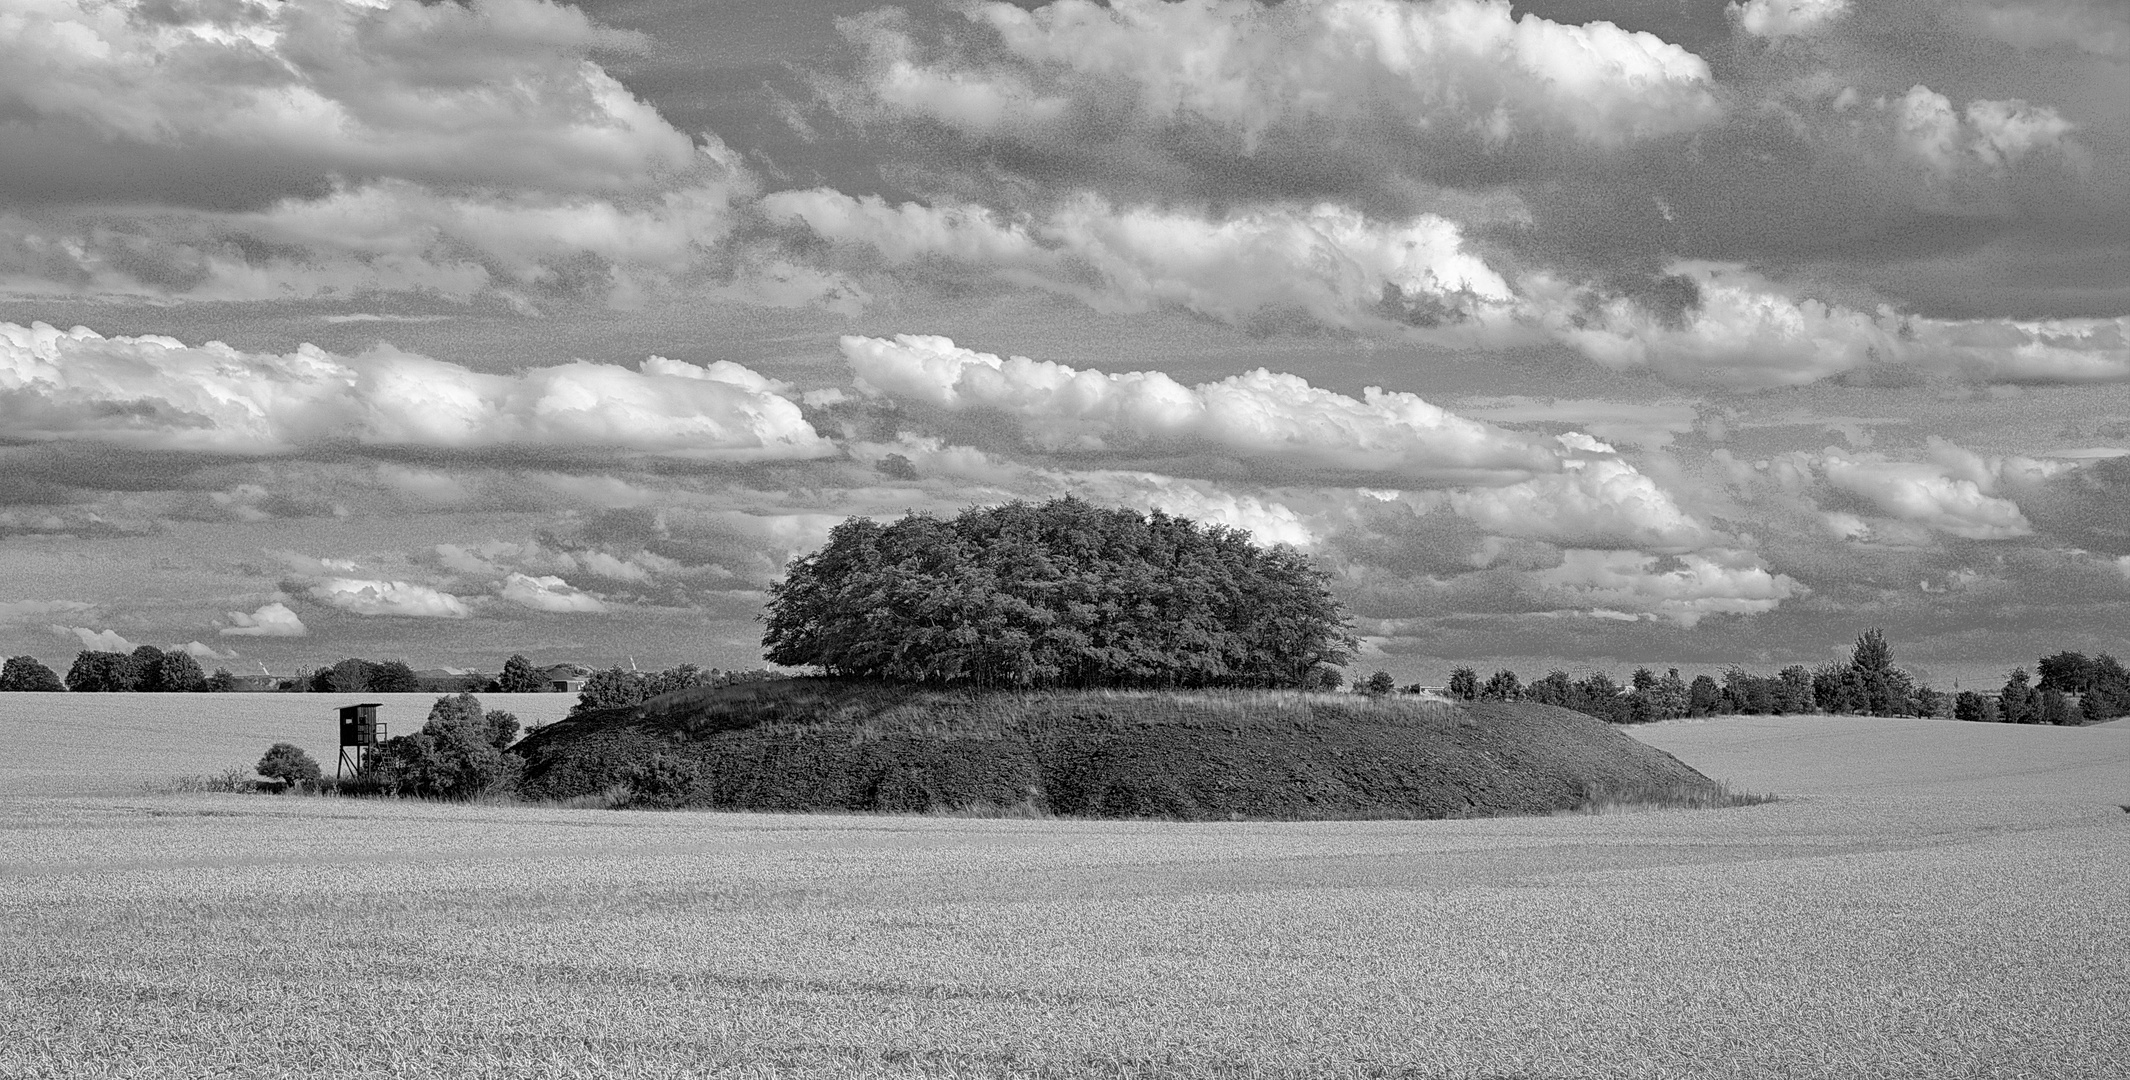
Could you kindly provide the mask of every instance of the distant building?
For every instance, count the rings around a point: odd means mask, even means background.
[[[552,679],[549,684],[550,691],[557,693],[577,693],[582,691],[587,680],[581,677]]]

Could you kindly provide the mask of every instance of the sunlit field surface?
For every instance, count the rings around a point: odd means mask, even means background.
[[[1223,824],[647,813],[212,795],[0,796],[0,1076],[797,1076],[2124,1077],[2130,1058],[2130,747],[2130,724],[2062,730],[1847,718],[1749,718],[1663,724],[1634,733],[1741,790],[1780,792],[1783,801],[1746,808],[1468,821]]]
[[[330,774],[336,765],[338,706],[376,701],[391,734],[412,734],[420,729],[438,694],[130,694],[0,693],[0,793],[132,792],[186,775],[218,774],[232,768],[251,769],[271,744],[286,741],[304,748]],[[575,694],[478,694],[485,708],[510,710],[528,725],[559,721],[577,699]]]

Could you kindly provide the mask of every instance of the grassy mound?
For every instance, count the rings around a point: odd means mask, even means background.
[[[1451,704],[1291,692],[956,692],[820,679],[800,679],[682,692],[632,708],[582,716],[544,727],[513,749],[527,760],[521,792],[535,799],[576,799],[615,791],[624,805],[791,811],[961,811],[1184,819],[1432,818],[1556,812],[1661,791],[1704,803],[1721,797],[1719,786],[1681,762],[1581,713],[1542,705]]]

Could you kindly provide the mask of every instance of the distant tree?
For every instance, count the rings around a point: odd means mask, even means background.
[[[1453,699],[1469,701],[1478,698],[1479,684],[1476,671],[1470,667],[1456,668],[1450,676],[1447,686],[1447,696]]]
[[[1521,700],[1522,686],[1518,676],[1511,670],[1504,669],[1496,672],[1479,688],[1478,699],[1484,701],[1511,702]]]
[[[1522,688],[1521,699],[1528,702],[1572,708],[1575,695],[1575,684],[1565,671],[1555,669]]]
[[[368,661],[358,658],[347,658],[329,667],[317,669],[309,680],[310,689],[315,692],[343,694],[360,693],[371,689],[370,675],[373,666]]]
[[[2045,692],[2052,689],[2067,693],[2083,693],[2088,689],[2093,671],[2093,662],[2081,653],[2067,651],[2039,659],[2037,689]]]
[[[512,654],[505,663],[498,681],[500,693],[528,693],[545,692],[549,690],[549,680],[544,672],[534,667],[530,660],[522,654]]]
[[[617,666],[596,673],[587,679],[576,704],[571,709],[571,715],[602,710],[637,706],[649,697],[650,677],[642,673],[623,669]]]
[[[127,688],[123,682],[123,671],[127,658],[125,654],[102,651],[85,650],[77,654],[64,680],[68,689],[75,692],[110,692],[121,691]]]
[[[309,783],[315,783],[321,779],[322,771],[317,761],[301,748],[286,742],[272,744],[255,768],[258,774],[268,779],[280,782],[285,790]]]
[[[2080,711],[2083,719],[2090,723],[2102,722],[2130,713],[2130,674],[2118,660],[2109,654],[2101,654],[2093,658],[2087,672],[2087,689],[2081,694]]]
[[[1327,664],[1320,664],[1309,670],[1305,675],[1303,681],[1303,689],[1323,691],[1336,691],[1344,682],[1344,673],[1340,668]]]
[[[1813,713],[1818,707],[1812,673],[1801,665],[1792,665],[1783,669],[1777,677],[1778,685],[1775,690],[1777,708],[1780,713],[1787,715],[1801,715]]]
[[[155,680],[158,689],[165,692],[201,692],[207,688],[207,677],[197,660],[187,652],[171,651],[161,656]]]
[[[1683,718],[1689,714],[1691,695],[1689,686],[1676,668],[1670,668],[1665,676],[1659,679],[1651,695],[1653,718],[1658,720]]]
[[[421,689],[419,680],[409,665],[404,660],[391,660],[371,665],[367,678],[367,690],[378,693],[418,693]]]
[[[238,684],[235,676],[228,669],[219,668],[207,678],[204,689],[209,692],[231,692],[235,690]]]
[[[2056,686],[2050,684],[2039,691],[2038,718],[2039,723],[2061,726],[2071,726],[2079,723],[2079,714],[2072,706],[2066,694]]]
[[[1361,688],[1364,693],[1372,697],[1383,697],[1392,694],[1395,690],[1396,686],[1394,678],[1387,672],[1378,670],[1370,675]]]
[[[2040,700],[2029,684],[2030,674],[2023,668],[2016,668],[2011,673],[1999,697],[1999,709],[2003,722],[2017,724],[2032,724],[2041,722]]]
[[[1711,676],[1703,674],[1695,676],[1688,690],[1687,716],[1699,717],[1714,715],[1723,707],[1723,697],[1721,687]]]
[[[1944,718],[1948,716],[1951,708],[1951,701],[1945,693],[1925,685],[1918,685],[1914,693],[1914,715],[1926,718]]]
[[[1961,690],[1955,696],[1953,707],[1953,716],[1955,720],[1971,722],[1997,722],[1999,718],[1996,706],[1987,696],[1973,690]]]
[[[1354,643],[1325,574],[1307,556],[1287,546],[1259,547],[1246,532],[1155,512],[1099,508],[1070,496],[1038,505],[1022,503],[966,511],[947,521],[915,513],[887,525],[856,517],[832,529],[827,546],[790,564],[783,580],[771,586],[763,643],[771,662],[896,682],[1009,687],[1293,687],[1305,684],[1318,666],[1345,664]]]
[[[0,669],[0,692],[57,692],[66,690],[67,686],[53,670],[34,657],[25,655],[8,658]]]
[[[1861,672],[1881,672],[1892,668],[1893,651],[1881,628],[1866,629],[1859,637],[1852,652],[1851,665]]]
[[[1634,722],[1632,701],[1624,689],[1603,672],[1594,672],[1572,684],[1568,707],[1613,724],[1624,724]]]
[[[674,667],[663,670],[650,677],[646,692],[647,698],[677,691],[715,685],[716,677],[713,672],[707,671],[692,663],[684,663]]]
[[[137,647],[122,663],[119,676],[124,690],[135,692],[158,692],[162,690],[162,669],[165,658],[163,651],[150,644]]]

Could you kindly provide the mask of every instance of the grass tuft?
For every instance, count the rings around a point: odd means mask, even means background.
[[[1716,809],[1762,805],[1779,801],[1774,794],[1732,792],[1725,783],[1703,784],[1669,782],[1613,787],[1586,784],[1580,802],[1562,813],[1598,815],[1665,809]]]

